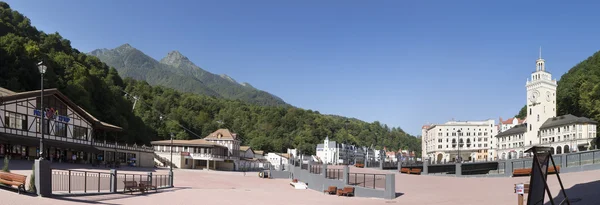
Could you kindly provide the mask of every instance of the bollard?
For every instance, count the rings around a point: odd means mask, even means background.
[[[111,169],[110,172],[110,192],[113,193],[117,193],[117,170],[115,169]]]

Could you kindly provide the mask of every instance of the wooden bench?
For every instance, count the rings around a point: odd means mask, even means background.
[[[342,191],[340,196],[354,196],[354,187],[344,187]]]
[[[336,194],[337,188],[336,186],[329,186],[327,190],[324,190],[324,193],[327,193],[331,195]]]
[[[525,168],[523,169],[517,169],[513,170],[513,176],[527,176],[531,175],[532,171],[532,169],[530,168]],[[547,173],[550,174],[555,174],[560,172],[560,166],[556,166],[556,170],[554,167],[555,166],[549,166],[548,169]]]
[[[146,190],[150,190],[154,189],[156,193],[157,191],[157,186],[152,185],[152,182],[150,181],[140,181],[139,184],[139,186],[143,186]]]
[[[409,173],[409,174],[413,173],[411,174],[416,174],[420,175],[422,171],[422,169],[418,168],[412,168]]]
[[[531,175],[532,169],[530,168],[526,168],[524,169],[514,169],[513,172],[513,177],[516,176],[527,176]]]
[[[145,186],[142,186],[138,185],[137,181],[123,181],[124,183],[125,189],[130,191],[130,193],[133,193],[134,190],[138,190],[143,193],[145,192]]]
[[[549,166],[548,171],[549,174],[555,174],[560,172],[560,166],[556,166],[556,170],[554,167],[555,166]]]
[[[364,168],[364,164],[360,163],[356,163],[355,166],[355,167],[360,168]]]
[[[18,174],[0,171],[0,183],[1,183],[13,186],[17,186],[18,194],[19,192],[19,195],[21,190],[25,192],[25,185],[27,176]]]
[[[400,172],[402,173],[406,173],[409,174],[410,172],[410,168],[401,168]]]

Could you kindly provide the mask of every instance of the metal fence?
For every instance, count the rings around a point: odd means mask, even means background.
[[[313,164],[315,165],[311,165],[310,168],[310,173],[317,174],[321,174],[322,172],[322,165],[318,164]]]
[[[52,193],[66,193],[70,194],[83,193],[110,193],[111,173],[105,172],[82,171],[74,170],[68,170],[52,169]],[[125,191],[124,181],[136,181],[137,183],[150,181],[150,183],[158,188],[169,187],[169,175],[154,175],[150,178],[149,174],[117,174],[117,191]]]
[[[330,179],[344,180],[343,179],[343,173],[344,173],[343,169],[326,169],[325,178]]]
[[[348,184],[351,185],[368,188],[385,190],[385,187],[386,178],[385,174],[381,174],[359,173],[348,173]]]
[[[77,193],[106,192],[110,192],[110,173],[94,172],[87,171],[65,170],[52,170],[52,191],[55,192]]]
[[[169,186],[169,175],[152,175],[152,179],[151,180],[147,174],[119,174],[121,173],[117,174],[117,190],[120,191],[127,191],[125,187],[125,181],[136,181],[136,183],[151,181],[152,185],[158,187],[156,188],[167,187]]]

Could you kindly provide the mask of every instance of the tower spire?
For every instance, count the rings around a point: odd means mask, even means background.
[[[539,59],[542,59],[542,49],[540,45],[539,52]]]

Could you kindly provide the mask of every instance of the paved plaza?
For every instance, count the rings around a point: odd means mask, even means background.
[[[356,197],[352,198],[328,195],[312,190],[296,190],[291,187],[288,179],[259,179],[256,172],[229,172],[190,170],[175,170],[175,188],[161,190],[157,193],[136,194],[114,194],[47,198],[25,195],[19,195],[15,192],[0,189],[0,196],[3,205],[16,205],[33,204],[37,205],[76,204],[218,204],[273,204],[277,205],[324,204],[342,204],[346,205],[361,204],[424,204],[455,205],[474,204],[499,205],[516,204],[517,197],[513,192],[514,183],[528,182],[529,177],[507,178],[460,178],[449,176],[427,176],[396,174],[396,190],[399,196],[395,199],[389,200]],[[599,204],[600,197],[597,193],[600,188],[600,170],[561,174],[563,182],[569,196],[579,204]],[[559,186],[555,175],[549,175],[548,180],[553,196],[558,195]],[[387,170],[363,169],[351,167],[351,172],[364,173],[391,173]],[[169,169],[145,169],[142,171],[151,171],[157,174],[166,174]],[[17,167],[13,172],[26,174],[32,171]],[[55,165],[74,168],[79,165]],[[128,171],[135,171],[138,169],[127,167]],[[108,171],[103,168],[95,171]]]

